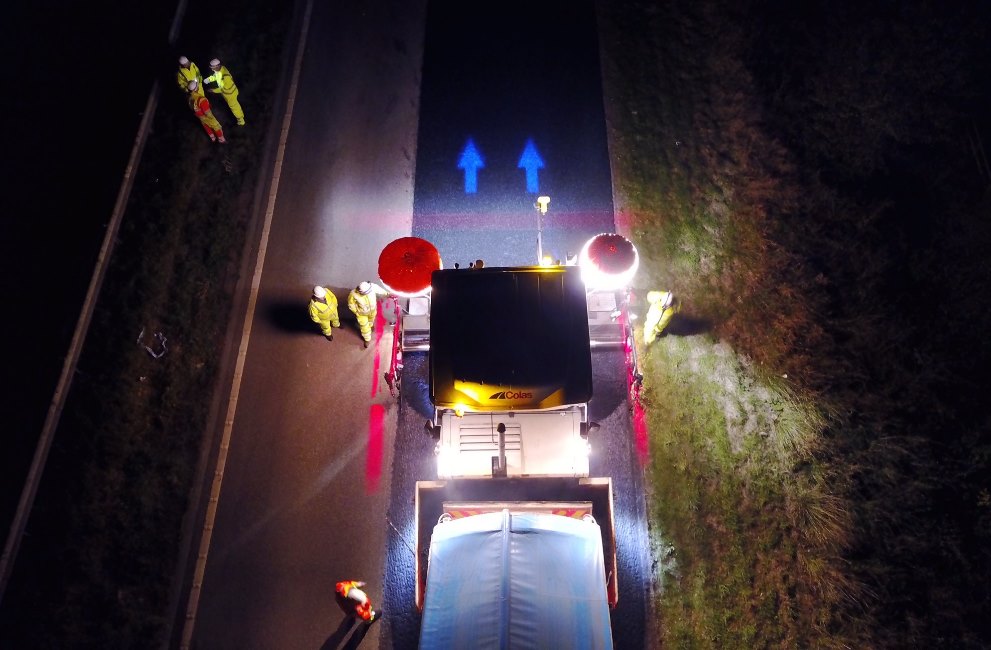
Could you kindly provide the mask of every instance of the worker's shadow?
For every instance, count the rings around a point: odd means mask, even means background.
[[[370,628],[370,624],[366,623],[355,617],[345,615],[341,623],[335,632],[329,636],[325,642],[321,646],[320,650],[352,650],[357,649]]]
[[[691,336],[701,334],[713,330],[713,323],[708,320],[683,314],[677,314],[671,321],[665,330],[664,334],[674,336]]]
[[[307,304],[296,301],[290,302],[273,302],[265,305],[265,312],[269,321],[279,329],[291,333],[306,333],[310,334],[319,333],[319,327],[309,319]]]
[[[262,308],[270,323],[282,331],[295,334],[319,334],[319,326],[310,319],[308,309],[308,298],[289,300],[272,300],[265,303]],[[347,296],[350,290],[336,287],[329,287],[338,299],[338,313],[343,325],[351,314],[347,309]],[[357,326],[351,317],[353,327],[357,332]]]

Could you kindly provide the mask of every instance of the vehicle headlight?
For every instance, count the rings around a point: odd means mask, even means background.
[[[452,475],[457,457],[457,454],[450,448],[439,443],[435,447],[434,452],[437,458],[437,470],[438,478],[444,478]]]

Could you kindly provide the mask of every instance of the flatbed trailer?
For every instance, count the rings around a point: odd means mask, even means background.
[[[420,649],[456,647],[571,648],[612,648],[609,610],[618,604],[617,566],[610,479],[505,479],[417,482],[416,495],[417,556],[416,561],[416,603],[422,614]],[[565,499],[541,501],[518,500],[538,495]]]
[[[575,515],[591,514],[600,528],[605,571],[606,599],[611,609],[618,604],[618,591],[616,549],[611,478],[555,479],[529,478],[525,479],[442,481],[417,481],[415,494],[416,560],[416,605],[422,612],[429,558],[430,539],[434,528],[446,513],[451,519],[508,508],[512,511],[536,511],[554,513],[575,518]]]

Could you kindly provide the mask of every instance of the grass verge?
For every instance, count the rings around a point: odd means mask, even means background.
[[[169,590],[209,405],[202,397],[212,390],[251,211],[268,124],[276,112],[273,80],[280,72],[292,5],[255,0],[232,8],[211,4],[191,8],[186,24],[216,24],[216,11],[225,14],[220,29],[198,39],[205,53],[185,51],[202,65],[216,52],[228,64],[239,86],[249,126],[237,130],[223,100],[210,98],[216,115],[226,126],[227,146],[212,145],[172,84],[173,71],[163,72],[163,96],[86,342],[4,604],[2,636],[13,647],[146,647],[163,645],[168,622]],[[167,337],[168,353],[155,360],[139,343],[151,345],[153,332]]]
[[[852,523],[844,501],[833,494],[835,486],[816,454],[826,419],[815,405],[795,394],[783,379],[773,382],[756,374],[752,364],[729,346],[706,337],[662,337],[644,358],[645,400],[651,433],[650,516],[669,550],[660,576],[662,597],[656,609],[666,647],[842,647],[842,642],[828,643],[838,615],[859,590],[842,569],[841,553],[848,543]]]
[[[600,3],[600,28],[618,220],[627,225],[642,257],[641,290],[670,288],[683,297],[683,312],[643,358],[651,449],[649,510],[660,570],[656,604],[663,647],[985,647],[991,639],[983,611],[991,604],[989,588],[973,576],[991,571],[990,427],[976,407],[990,388],[976,365],[991,360],[984,331],[991,323],[986,275],[976,271],[989,237],[987,190],[966,144],[973,150],[987,124],[972,96],[989,74],[978,45],[988,37],[987,21],[972,7],[937,15],[918,2],[898,16],[881,14],[853,1],[803,6],[709,0],[690,4]],[[923,313],[938,301],[938,325]]]

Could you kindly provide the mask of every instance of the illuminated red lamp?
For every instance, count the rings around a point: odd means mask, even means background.
[[[431,276],[433,271],[442,269],[440,254],[434,245],[423,239],[415,237],[403,237],[391,242],[381,251],[378,262],[378,275],[386,289],[395,294],[406,297],[422,296],[430,292]]]
[[[612,290],[626,287],[634,276],[639,264],[639,256],[634,244],[620,234],[604,233],[595,236],[586,242],[580,253],[578,261],[584,282],[589,289]]]

